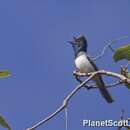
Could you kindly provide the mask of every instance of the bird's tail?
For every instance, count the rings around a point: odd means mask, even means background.
[[[96,84],[99,88],[100,91],[102,95],[106,100],[108,103],[112,103],[114,101],[110,94],[105,86],[105,85],[101,76],[99,76],[95,78]]]

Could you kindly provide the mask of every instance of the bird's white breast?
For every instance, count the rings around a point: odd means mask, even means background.
[[[86,54],[85,54],[78,56],[75,60],[75,64],[77,69],[82,73],[87,73],[95,71],[93,67],[87,58]]]

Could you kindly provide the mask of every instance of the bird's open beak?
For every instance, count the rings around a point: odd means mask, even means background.
[[[73,40],[76,41],[77,40],[75,36],[73,36]]]
[[[73,41],[66,41],[72,45],[75,44],[77,39],[75,39],[77,38],[73,36]]]
[[[66,41],[69,43],[73,45],[75,43],[71,41]]]

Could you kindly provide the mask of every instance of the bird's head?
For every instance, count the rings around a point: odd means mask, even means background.
[[[82,51],[83,52],[87,52],[87,41],[85,37],[86,36],[81,35],[83,36],[75,37],[73,37],[73,41],[69,41],[69,44],[70,42],[74,50],[75,56],[75,58],[78,54],[78,53]]]

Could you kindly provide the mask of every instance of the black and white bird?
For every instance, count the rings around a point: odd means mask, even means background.
[[[98,71],[98,69],[93,60],[88,56],[87,51],[87,41],[85,37],[83,36],[79,36],[81,37],[76,38],[75,37],[73,42],[69,42],[71,43],[74,50],[75,60],[76,69],[80,72],[83,73],[88,73],[96,71]],[[94,79],[95,82],[97,86],[98,86],[102,96],[105,98],[108,103],[112,103],[113,101],[112,97],[111,96],[106,88],[102,78],[99,74],[99,76],[96,76]]]

